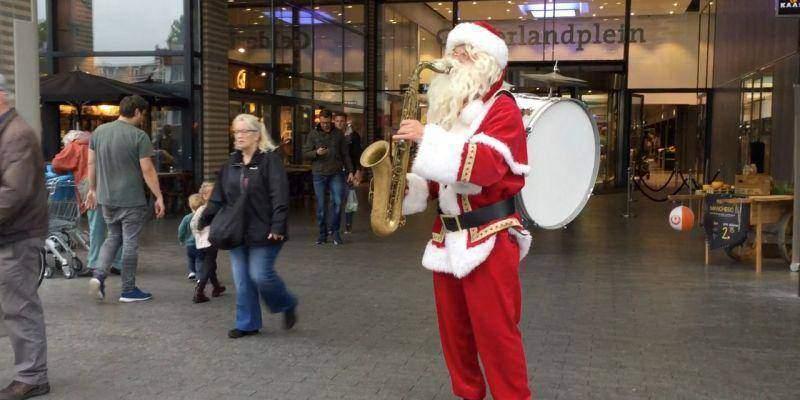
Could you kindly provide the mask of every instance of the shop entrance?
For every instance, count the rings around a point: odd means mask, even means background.
[[[706,140],[705,101],[697,92],[688,90],[675,92],[659,91],[648,91],[636,92],[631,95],[630,153],[635,175],[644,180],[650,188],[666,186],[669,179],[674,175],[688,178],[692,176],[701,181],[705,165],[705,146]],[[671,185],[682,183],[681,179],[673,178]]]

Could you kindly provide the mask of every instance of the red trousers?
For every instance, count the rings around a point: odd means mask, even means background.
[[[485,370],[486,376],[493,398],[497,400],[527,400],[532,398],[528,383],[526,362],[521,334],[518,328],[521,311],[521,291],[518,272],[519,260],[519,250],[516,241],[504,231],[497,234],[495,246],[488,258],[464,278],[459,279],[449,274],[434,273],[433,279],[440,334],[445,360],[450,373],[453,391],[456,396],[471,400],[482,400],[486,395],[486,388],[479,363],[479,356]]]

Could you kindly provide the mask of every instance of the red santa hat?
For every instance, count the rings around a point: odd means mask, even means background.
[[[483,21],[467,22],[458,24],[449,33],[447,39],[445,53],[451,53],[456,46],[467,44],[471,45],[475,49],[485,52],[495,59],[502,69],[506,67],[508,60],[508,48],[499,31],[489,24]]]

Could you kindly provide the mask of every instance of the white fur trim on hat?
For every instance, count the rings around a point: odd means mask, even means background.
[[[403,203],[403,207],[402,211],[403,215],[408,215],[422,212],[426,209],[429,196],[428,182],[424,178],[412,173],[407,173],[406,175],[408,192],[405,196]]]
[[[496,59],[502,70],[506,67],[508,60],[508,48],[504,40],[488,30],[476,24],[465,22],[457,25],[448,35],[446,45],[445,53],[448,54],[457,46],[464,44],[469,44],[476,49],[485,52]]]

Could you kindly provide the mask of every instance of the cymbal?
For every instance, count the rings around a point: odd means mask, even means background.
[[[549,87],[583,87],[588,86],[588,82],[580,79],[566,76],[554,71],[546,74],[521,74],[522,77],[542,83]]]

